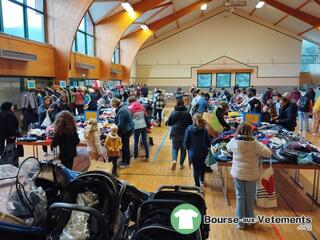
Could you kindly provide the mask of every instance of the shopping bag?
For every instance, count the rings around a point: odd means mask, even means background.
[[[111,170],[112,164],[110,164],[106,161],[92,160],[94,161],[91,161],[88,171],[95,171],[95,170],[107,172],[111,172]]]
[[[274,174],[272,166],[272,162],[270,158],[270,165],[267,169],[263,169],[262,164],[262,162],[260,162],[260,176],[257,185],[256,203],[258,207],[265,208],[272,208],[277,207],[277,200],[275,188],[274,178]]]
[[[0,165],[5,164],[10,164],[16,166],[18,166],[19,157],[17,152],[15,143],[6,143],[6,145],[2,154],[1,157],[0,161]]]
[[[208,123],[210,127],[214,129],[215,131],[219,133],[223,132],[224,128],[223,127],[220,123],[216,115],[215,111],[214,111],[211,113],[205,112],[203,115],[203,119]]]
[[[41,127],[45,127],[46,128],[51,125],[52,122],[51,121],[48,110],[46,113],[46,116],[44,120],[41,125]]]
[[[215,164],[216,164],[216,161],[213,154],[211,149],[210,148],[206,159],[206,165],[210,167]]]

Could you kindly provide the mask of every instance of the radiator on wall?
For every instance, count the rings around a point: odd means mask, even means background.
[[[4,49],[0,49],[0,58],[10,59],[14,60],[25,61],[37,61],[37,55],[25,53],[13,51],[8,50]]]

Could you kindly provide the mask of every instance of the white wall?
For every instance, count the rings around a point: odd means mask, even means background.
[[[131,76],[137,81],[145,82],[150,86],[189,86],[196,83],[197,69],[219,69],[244,68],[245,65],[232,61],[217,62],[212,60],[227,56],[238,61],[246,64],[255,69],[252,78],[251,84],[255,86],[295,86],[299,85],[299,79],[301,52],[301,42],[298,40],[239,16],[225,13],[221,13],[181,32],[171,36],[154,44],[141,49],[138,54],[136,59],[135,74]]]

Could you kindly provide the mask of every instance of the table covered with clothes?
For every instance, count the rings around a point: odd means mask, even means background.
[[[267,124],[254,130],[254,135],[257,140],[270,148],[273,153],[271,159],[261,159],[262,163],[269,166],[271,160],[273,168],[290,169],[306,169],[315,170],[314,181],[315,186],[314,189],[319,187],[319,181],[318,177],[320,168],[320,152],[318,148],[310,142],[293,132],[289,132],[280,126],[272,124]],[[227,151],[226,145],[236,134],[236,130],[231,130],[220,133],[219,136],[214,139],[212,143],[211,152],[221,172],[223,167],[228,171],[228,169],[232,164],[232,154]],[[222,179],[222,189],[224,193],[227,204],[229,203],[227,195],[227,188],[228,174],[226,171],[225,179]],[[317,199],[316,193],[312,193],[309,197],[314,201]],[[297,179],[293,179],[298,185],[299,183],[298,176]]]

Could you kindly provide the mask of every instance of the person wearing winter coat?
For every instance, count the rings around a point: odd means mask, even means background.
[[[106,148],[109,162],[112,162],[113,167],[112,168],[112,175],[118,177],[117,171],[118,159],[120,155],[120,153],[122,149],[122,145],[121,138],[118,136],[117,131],[118,133],[118,128],[116,125],[112,125],[110,129],[110,132],[107,137],[104,144],[105,148]]]
[[[90,161],[97,160],[101,158],[103,161],[105,158],[105,157],[101,143],[100,138],[100,132],[97,121],[96,119],[90,119],[86,122],[89,124],[85,127],[85,137],[87,145],[87,150],[89,155],[89,159]]]
[[[129,108],[132,114],[132,118],[134,123],[134,158],[137,159],[138,157],[139,139],[141,134],[141,137],[142,141],[145,151],[145,155],[146,153],[144,160],[149,160],[149,148],[147,138],[147,125],[146,118],[150,117],[148,116],[146,111],[142,104],[139,103],[134,96],[132,96],[128,98]]]
[[[278,117],[274,122],[279,125],[280,125],[289,131],[294,131],[296,126],[297,111],[297,107],[296,103],[292,102],[290,102],[288,98],[284,97],[282,97],[280,101],[281,109],[280,108],[280,113]]]
[[[184,163],[186,156],[186,150],[184,147],[183,143],[185,134],[185,130],[186,130],[188,126],[192,124],[192,118],[186,107],[185,107],[183,99],[178,99],[174,110],[170,115],[166,123],[166,125],[171,126],[170,139],[171,137],[172,143],[172,164],[171,169],[173,172],[176,168],[177,161],[178,155],[179,149],[180,151],[180,169],[184,168]]]
[[[117,98],[113,98],[112,100],[111,98],[111,107],[115,108],[116,110],[115,122],[119,130],[118,133],[121,139],[122,143],[122,162],[120,166],[120,167],[125,168],[129,167],[130,163],[130,145],[129,147],[130,137],[133,135],[134,131],[134,124],[131,113],[127,106],[121,102],[121,100]]]
[[[5,145],[6,139],[8,143],[12,141],[15,142],[15,137],[20,136],[19,129],[19,123],[14,113],[14,108],[12,103],[10,102],[5,102],[1,104],[0,121],[1,122],[0,127],[0,156],[2,155]]]
[[[309,116],[312,115],[313,103],[312,96],[308,91],[306,94],[299,99],[297,103],[298,109],[299,128],[299,132],[300,130],[302,132],[303,130],[307,131],[311,131],[309,129]]]
[[[231,170],[231,175],[234,179],[234,183],[236,196],[236,216],[240,220],[244,218],[254,218],[254,208],[256,192],[256,183],[259,178],[260,173],[259,166],[259,157],[270,158],[273,152],[267,147],[255,139],[252,134],[252,128],[250,124],[246,122],[242,122],[238,128],[235,137],[227,145],[227,151],[233,153],[233,158]],[[237,225],[237,229],[245,229],[245,224],[240,221]]]
[[[162,118],[162,114],[163,110],[165,107],[166,103],[164,95],[163,95],[161,90],[158,90],[156,94],[155,101],[155,116],[158,116],[158,127],[161,127]]]
[[[77,145],[79,144],[80,140],[78,136],[77,131],[76,124],[73,115],[68,111],[61,111],[57,116],[55,120],[55,133],[52,142],[51,146],[54,148],[59,146],[60,152],[59,158],[62,164],[68,168],[72,170],[74,159],[77,155]]]
[[[45,96],[43,99],[43,103],[38,107],[39,126],[41,126],[43,123],[47,115],[47,111],[49,116],[49,117],[52,123],[54,122],[55,115],[54,112],[54,108],[51,107],[53,99],[49,96]],[[46,146],[42,146],[43,152],[44,152],[44,156],[47,156],[48,154],[48,147]]]
[[[188,151],[189,160],[189,164],[192,165],[195,184],[198,187],[204,188],[205,160],[208,154],[209,149],[211,146],[211,140],[209,136],[208,132],[206,128],[206,124],[202,117],[202,114],[196,113],[193,117],[193,124],[188,127],[185,132],[184,142],[184,146]]]

